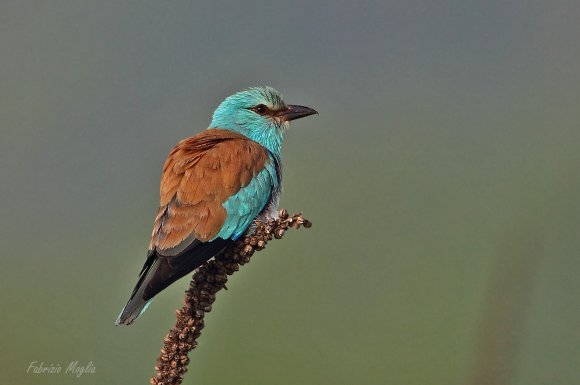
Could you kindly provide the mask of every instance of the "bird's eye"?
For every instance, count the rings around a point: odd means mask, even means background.
[[[265,104],[260,104],[256,106],[252,109],[252,110],[261,115],[265,114],[268,110],[267,106],[263,105]]]

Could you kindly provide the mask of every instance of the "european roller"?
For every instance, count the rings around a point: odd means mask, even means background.
[[[173,148],[164,164],[160,188],[160,204],[154,224],[146,260],[130,298],[115,323],[130,325],[146,308],[154,296],[179,279],[222,251],[245,233],[254,220],[276,219],[281,188],[282,170],[281,148],[284,132],[288,129],[290,121],[318,113],[313,109],[303,106],[286,104],[279,93],[270,87],[255,87],[228,96],[216,109],[208,129],[192,137],[182,140]]]

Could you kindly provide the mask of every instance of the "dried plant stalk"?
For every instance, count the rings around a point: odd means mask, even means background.
[[[252,234],[241,238],[229,248],[213,259],[205,263],[196,270],[186,294],[183,307],[177,311],[177,318],[175,326],[171,329],[164,339],[164,346],[155,368],[157,374],[149,380],[152,385],[176,385],[181,384],[189,362],[188,353],[197,346],[197,340],[204,326],[204,319],[205,313],[210,311],[217,292],[225,288],[228,276],[239,270],[239,266],[249,263],[251,257],[255,251],[263,250],[268,242],[274,238],[280,239],[288,228],[310,227],[311,223],[300,214],[290,216],[286,210],[280,210],[278,220],[271,220],[266,223],[258,222]]]

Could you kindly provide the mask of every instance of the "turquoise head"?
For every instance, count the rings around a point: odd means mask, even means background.
[[[278,91],[270,87],[253,87],[227,97],[214,112],[210,128],[226,129],[237,132],[259,143],[275,155],[280,156],[283,133],[288,129],[290,121],[317,113],[314,109],[302,106],[286,104]]]

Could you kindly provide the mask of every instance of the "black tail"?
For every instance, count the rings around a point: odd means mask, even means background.
[[[141,314],[145,311],[151,299],[148,300],[144,299],[144,293],[149,283],[156,274],[160,266],[157,256],[153,254],[149,256],[142,270],[138,281],[128,302],[122,310],[117,319],[114,325],[126,324],[124,325],[129,325]]]
[[[117,325],[123,324],[128,325],[134,322],[137,317],[144,312],[154,296],[163,290],[174,282],[195,269],[214,256],[218,254],[234,241],[217,238],[215,241],[202,243],[195,240],[191,246],[179,254],[174,256],[164,256],[155,251],[150,253],[140,274],[139,279],[128,302],[121,312],[115,323]]]

